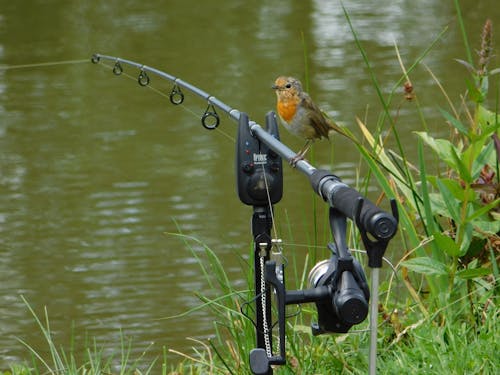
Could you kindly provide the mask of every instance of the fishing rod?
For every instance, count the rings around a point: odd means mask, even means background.
[[[296,169],[306,175],[310,180],[315,192],[349,217],[355,219],[355,207],[351,202],[362,198],[364,202],[357,225],[361,225],[363,229],[377,238],[387,238],[393,236],[396,229],[392,217],[364,198],[360,193],[341,182],[338,177],[331,177],[331,173],[317,169],[306,160],[302,159],[296,163]],[[215,106],[226,113],[234,120],[238,122],[241,115],[240,111],[229,106],[214,96],[183,80],[172,75],[152,67],[129,60],[107,55],[94,54],[90,60],[96,64],[103,60],[114,61],[113,74],[120,75],[123,71],[123,63],[140,69],[137,80],[140,86],[147,86],[151,82],[148,73],[155,74],[164,79],[171,81],[174,85],[170,93],[170,101],[176,105],[183,103],[184,99],[183,89],[190,91],[208,102],[208,107],[201,119],[202,125],[209,130],[217,128],[220,123],[220,118],[215,110]],[[283,158],[289,161],[297,156],[295,152],[279,141],[265,130],[255,121],[249,120],[248,125],[253,136],[266,145]],[[208,123],[209,119],[213,119],[214,123]]]
[[[90,59],[95,65],[104,60],[113,62],[112,73],[120,76],[124,71],[123,66],[127,65],[138,69],[137,81],[140,86],[147,86],[151,83],[150,74],[172,82],[173,86],[169,94],[170,103],[180,105],[184,100],[184,89],[207,101],[207,107],[201,118],[202,126],[209,130],[215,130],[221,123],[217,108],[238,123],[238,135],[236,143],[236,171],[238,196],[243,203],[253,206],[252,233],[254,240],[255,320],[257,348],[250,351],[249,362],[253,374],[269,375],[273,373],[271,365],[281,365],[285,363],[285,306],[289,304],[315,303],[318,313],[318,322],[311,325],[313,335],[336,332],[347,332],[353,325],[361,323],[368,315],[368,299],[372,298],[370,320],[370,374],[375,374],[379,271],[386,248],[397,231],[398,215],[396,203],[391,199],[391,213],[385,212],[329,171],[316,168],[303,158],[295,164],[295,168],[307,176],[313,189],[330,207],[330,227],[334,242],[327,245],[331,253],[331,258],[317,264],[311,271],[309,279],[310,288],[296,291],[286,291],[284,280],[284,264],[281,253],[280,240],[270,236],[273,223],[273,205],[281,201],[283,190],[282,158],[290,162],[297,154],[280,141],[276,115],[270,111],[266,116],[266,129],[250,119],[247,114],[231,107],[214,96],[179,78],[155,68],[129,60],[107,55],[95,54]],[[368,256],[368,265],[372,270],[372,283],[370,291],[361,265],[352,256],[346,241],[346,218],[351,219],[358,228]],[[273,354],[271,311],[271,289],[277,296],[278,334],[279,353]]]

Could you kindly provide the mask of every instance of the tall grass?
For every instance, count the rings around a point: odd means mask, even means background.
[[[444,121],[450,128],[451,138],[435,138],[426,129],[426,119],[422,117],[422,131],[415,132],[418,138],[418,157],[416,162],[411,163],[399,140],[398,129],[395,125],[397,118],[390,117],[390,104],[396,93],[396,88],[384,99],[367,57],[346,12],[346,17],[378,93],[385,116],[378,124],[373,135],[359,119],[358,124],[370,147],[359,147],[362,154],[378,184],[382,187],[384,194],[398,201],[401,221],[400,239],[408,251],[401,265],[406,276],[407,287],[417,303],[426,309],[436,307],[477,287],[477,293],[486,293],[485,298],[497,298],[496,289],[499,277],[497,263],[500,250],[499,191],[499,172],[498,161],[500,153],[498,103],[498,90],[494,107],[491,111],[485,105],[490,78],[498,73],[499,69],[488,70],[492,54],[492,23],[487,19],[482,33],[477,67],[466,61],[458,61],[467,68],[472,76],[466,82],[467,89],[462,102],[455,107],[433,73],[427,68],[450,105],[450,109],[439,109]],[[410,72],[430,50],[426,50],[407,71],[398,56],[403,72],[399,82],[404,82],[404,99],[414,104],[417,113],[421,114],[417,96],[412,91]],[[427,149],[431,149],[446,166],[446,170],[442,172],[430,169],[427,164]],[[395,137],[398,153],[387,149],[378,135],[385,129]],[[417,279],[408,274],[408,270],[423,276],[426,283],[415,283]],[[424,304],[419,294],[414,291],[421,289],[429,290]],[[481,285],[486,277],[492,282],[487,293]],[[458,11],[459,23],[463,29],[463,24]],[[469,313],[475,313],[472,305]]]
[[[28,363],[11,365],[10,370],[6,371],[0,371],[1,375],[43,375],[47,374],[56,375],[105,375],[109,374],[130,375],[140,375],[153,374],[152,370],[155,363],[143,364],[144,351],[138,358],[132,359],[132,343],[121,335],[121,341],[115,349],[116,354],[104,355],[104,351],[95,340],[90,344],[85,345],[84,353],[75,353],[74,342],[66,349],[61,345],[57,345],[50,327],[49,313],[45,308],[42,319],[38,316],[25,298],[21,297],[27,308],[30,312],[46,342],[48,355],[44,356],[41,352],[22,339],[18,338],[19,342],[25,346],[32,360]],[[166,364],[166,357],[164,357],[164,367]]]

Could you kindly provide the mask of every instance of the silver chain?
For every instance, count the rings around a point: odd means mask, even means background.
[[[264,341],[266,353],[268,357],[272,357],[272,351],[271,338],[272,332],[269,328],[269,323],[267,320],[267,301],[265,275],[265,258],[267,254],[266,248],[268,244],[266,243],[259,243],[260,250],[259,257],[261,280],[260,279],[261,285],[260,295],[261,300]],[[280,282],[284,282],[284,277],[282,267],[284,260],[281,247],[282,239],[272,239],[272,245],[276,247],[277,251],[271,251],[271,258],[277,262],[276,273],[277,277]],[[278,335],[278,337],[278,347],[280,344]]]
[[[260,259],[261,283],[261,291],[260,289],[261,299],[262,312],[263,320],[262,318],[263,328],[264,340],[266,353],[268,358],[272,357],[271,336],[267,319],[266,306],[266,288],[264,271],[264,265],[265,255],[261,254],[259,255]]]

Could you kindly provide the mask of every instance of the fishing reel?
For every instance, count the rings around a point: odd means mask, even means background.
[[[327,288],[328,292],[327,298],[315,301],[318,314],[318,322],[311,325],[313,335],[318,335],[324,333],[347,333],[352,326],[360,323],[367,317],[368,311],[368,304],[370,295],[367,280],[363,269],[361,265],[355,258],[350,255],[346,257],[340,257],[334,243],[329,243],[328,247],[332,253],[331,258],[317,263],[311,270],[309,274],[308,280],[310,288]]]

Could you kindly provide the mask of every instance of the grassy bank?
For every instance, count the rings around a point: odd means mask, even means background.
[[[205,246],[203,254],[192,250],[210,286],[218,297],[212,299],[199,295],[204,310],[213,316],[215,337],[208,341],[193,340],[193,351],[184,353],[164,348],[164,355],[152,363],[144,361],[141,355],[134,357],[131,350],[133,344],[123,338],[116,346],[111,354],[95,343],[87,347],[83,356],[72,349],[59,347],[51,332],[49,315],[38,317],[26,302],[46,342],[50,354],[43,356],[24,342],[29,360],[23,363],[14,364],[0,375],[22,375],[61,374],[76,375],[115,374],[125,375],[158,374],[160,370],[162,375],[191,374],[250,374],[248,367],[248,355],[250,350],[255,347],[254,326],[241,312],[248,312],[243,303],[252,299],[252,290],[233,289],[215,252]],[[425,374],[494,374],[500,365],[498,336],[500,332],[499,311],[493,298],[489,297],[476,300],[478,296],[475,290],[456,298],[448,295],[449,302],[439,307],[430,308],[431,297],[427,295],[417,304],[408,294],[403,298],[395,296],[390,282],[385,282],[382,288],[382,295],[387,302],[380,304],[378,368],[380,374],[412,373]],[[287,334],[287,364],[275,369],[275,374],[366,374],[368,370],[368,355],[369,337],[366,323],[356,327],[357,331],[348,334],[315,337],[311,335],[309,323],[316,318],[314,308],[304,307],[300,314],[288,319]],[[196,238],[177,234],[185,242],[187,249],[199,249],[200,242]],[[166,357],[176,354],[181,362],[174,365],[170,364]],[[296,281],[296,288],[305,281],[302,277]],[[250,269],[249,265],[243,264],[241,268]],[[297,271],[303,267],[299,264]]]

